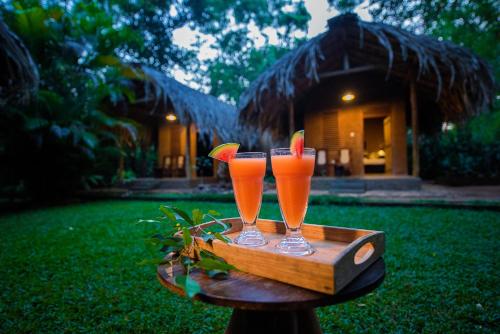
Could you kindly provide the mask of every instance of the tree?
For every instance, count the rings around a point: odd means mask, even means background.
[[[141,38],[141,45],[135,45],[126,43],[120,46],[119,54],[121,58],[141,63],[167,72],[177,65],[181,68],[188,68],[192,62],[196,62],[195,52],[184,49],[173,43],[173,31],[187,24],[194,24],[192,10],[181,1],[177,0],[139,0],[135,1],[123,0],[102,1],[102,8],[112,19],[117,24],[121,23],[136,32]]]
[[[233,1],[221,2],[221,6],[208,11],[213,22],[221,22],[225,29],[219,29],[218,23],[214,26],[208,26],[205,32],[210,33],[215,33],[216,41],[213,47],[219,51],[217,58],[208,63],[208,79],[205,83],[211,87],[210,93],[235,103],[240,95],[258,75],[288,51],[298,45],[301,41],[297,36],[305,35],[305,31],[310,17],[302,2],[297,2],[286,0],[274,0],[272,1]],[[251,36],[250,28],[253,28],[253,33],[257,32],[264,41],[262,46],[258,47],[255,36]],[[278,43],[274,45],[270,43],[270,34],[275,34]],[[205,3],[219,3],[216,1],[201,1],[200,4]],[[234,23],[228,20],[234,16]]]
[[[120,54],[124,57],[149,65],[171,74],[176,67],[191,73],[199,84],[211,87],[210,93],[225,98],[230,101],[235,102],[242,91],[258,74],[288,50],[296,45],[298,41],[292,36],[295,31],[304,32],[309,18],[303,3],[290,0],[191,0],[187,1],[171,0],[140,0],[131,2],[127,0],[114,0],[104,9],[118,22],[123,21],[141,36],[144,43],[142,48],[125,45],[121,47]],[[213,36],[216,41],[212,47],[218,51],[217,59],[206,63],[197,60],[195,50],[186,50],[172,43],[174,30],[187,27],[194,31]],[[255,41],[250,34],[250,25],[262,32],[271,29],[278,37],[280,45],[268,45],[268,37],[265,33],[261,34],[266,40],[264,48],[256,48]]]
[[[211,62],[208,73],[209,77],[210,93],[215,96],[222,97],[232,103],[236,103],[240,95],[249,85],[253,81],[264,71],[290,50],[292,47],[282,47],[271,45],[258,48],[252,48],[245,54],[240,57],[217,59]]]

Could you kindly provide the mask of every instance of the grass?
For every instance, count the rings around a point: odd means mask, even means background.
[[[140,260],[150,257],[142,241],[145,231],[143,226],[134,224],[138,218],[156,217],[159,202],[107,201],[34,210],[0,217],[0,287],[0,333],[40,332],[97,332],[222,333],[230,315],[230,310],[180,298],[160,286],[156,279],[154,267],[136,265]],[[383,285],[371,294],[345,304],[317,309],[324,333],[421,333],[494,333],[500,331],[499,255],[497,250],[500,237],[500,216],[497,212],[448,209],[311,205],[307,222],[382,230],[387,233],[386,261],[387,277]],[[186,209],[195,207],[216,209],[226,216],[236,216],[235,204],[207,202],[178,202],[174,205]],[[264,203],[261,216],[268,218],[280,218],[276,203]]]

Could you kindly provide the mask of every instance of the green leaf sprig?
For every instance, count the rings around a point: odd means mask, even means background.
[[[229,227],[217,218],[220,214],[214,210],[209,210],[206,214],[199,209],[193,209],[190,216],[187,212],[175,207],[166,205],[162,205],[159,209],[163,215],[157,219],[139,220],[139,223],[149,223],[161,228],[161,232],[157,232],[146,239],[147,244],[154,249],[161,252],[164,257],[152,260],[145,260],[140,263],[145,264],[161,264],[180,265],[184,267],[185,274],[175,276],[175,283],[184,290],[185,294],[190,298],[192,298],[201,291],[199,284],[189,276],[194,267],[203,270],[210,277],[223,277],[227,276],[228,272],[237,268],[226,262],[221,258],[210,252],[201,248],[197,241],[193,236],[194,234],[202,238],[206,243],[210,244],[216,239],[226,243],[231,243],[230,239],[221,233]],[[204,230],[198,226],[208,219],[212,220],[217,223]],[[223,230],[220,231],[214,230],[218,228]],[[193,258],[191,254],[197,254]],[[192,235],[191,231],[195,231]]]

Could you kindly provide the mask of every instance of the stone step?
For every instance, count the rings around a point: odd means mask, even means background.
[[[311,188],[314,190],[326,190],[333,193],[362,193],[366,191],[366,184],[364,180],[351,178],[313,178]]]
[[[366,184],[364,180],[334,180],[331,184],[329,191],[333,193],[364,193],[366,190]]]
[[[139,191],[144,191],[156,189],[158,187],[159,181],[154,179],[135,179],[137,180],[130,181],[126,183],[126,188],[130,190]]]
[[[406,191],[411,190],[420,190],[422,182],[420,178],[409,176],[402,176],[400,177],[343,177],[339,178],[329,177],[313,177],[311,183],[311,189],[316,190],[323,190],[338,193],[361,193],[372,190],[402,190]]]
[[[311,181],[311,190],[322,190],[334,193],[361,193],[372,190],[420,190],[421,186],[421,179],[409,176],[398,178],[365,178],[345,177],[341,178],[325,177],[313,177]],[[122,187],[134,191],[146,191],[158,189],[195,189],[201,184],[213,184],[218,182],[214,179],[208,178],[203,179],[201,178],[189,180],[184,178],[165,178],[161,179],[147,178],[144,178],[126,182]]]

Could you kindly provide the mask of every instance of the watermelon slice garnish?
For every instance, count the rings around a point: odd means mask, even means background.
[[[232,159],[236,154],[239,148],[240,144],[236,143],[226,143],[218,146],[213,149],[212,150],[208,155],[210,157],[218,160],[224,162],[228,163],[230,159]]]
[[[304,150],[304,130],[300,130],[295,132],[292,136],[290,144],[290,151],[300,158],[302,157]]]

